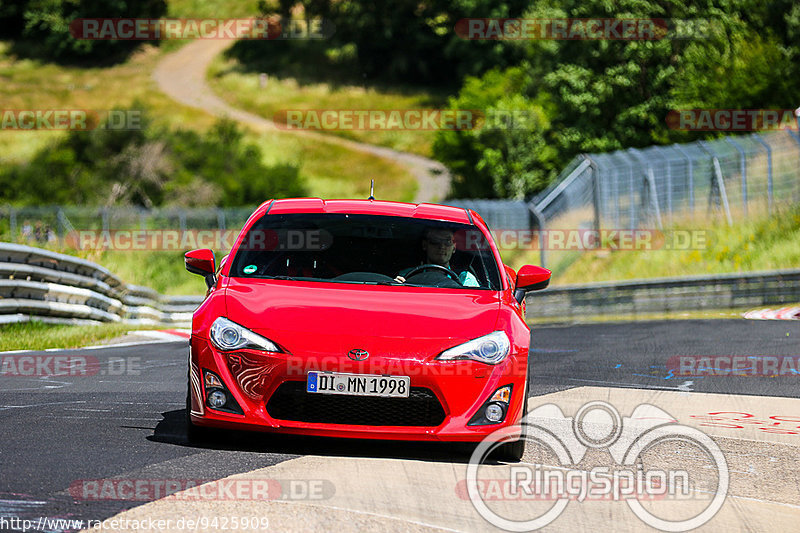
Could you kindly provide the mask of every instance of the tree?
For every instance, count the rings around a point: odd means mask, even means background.
[[[498,146],[521,141],[516,130],[501,132],[502,139],[462,135],[461,143],[455,143],[452,132],[439,132],[434,148],[435,156],[442,159],[457,174],[455,192],[520,196],[520,186],[512,185],[511,176],[552,176],[551,168],[563,167],[578,154],[693,140],[716,133],[693,133],[670,130],[666,122],[668,111],[695,108],[734,108],[795,107],[800,51],[800,7],[785,1],[763,5],[754,0],[715,0],[698,3],[627,0],[611,3],[601,0],[536,0],[526,14],[525,18],[652,18],[711,22],[697,27],[707,31],[687,38],[673,38],[672,33],[659,40],[552,40],[506,41],[503,45],[523,51],[524,61],[504,74],[522,81],[504,86],[497,81],[497,72],[486,73],[481,80],[467,79],[456,102],[460,106],[481,90],[487,93],[480,103],[489,109],[515,93],[525,101],[540,105],[543,114],[540,127],[529,140],[535,148],[542,138],[548,148],[543,157],[525,157],[521,150],[507,150],[506,160],[516,159],[514,165],[496,165]],[[516,183],[524,183],[525,194],[534,194],[546,186],[546,180],[516,177]],[[505,91],[494,91],[491,87],[504,87]]]
[[[7,34],[17,38],[15,52],[39,56],[49,60],[70,61],[90,59],[106,61],[116,59],[123,59],[139,45],[141,41],[91,40],[77,39],[70,33],[70,23],[80,18],[159,18],[166,14],[167,8],[165,0],[22,0],[13,7],[7,0],[0,0],[0,21],[4,18],[13,25]]]

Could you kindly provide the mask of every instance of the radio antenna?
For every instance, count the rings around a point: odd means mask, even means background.
[[[370,190],[370,195],[368,199],[369,200],[375,200],[374,195],[374,179],[371,179]]]

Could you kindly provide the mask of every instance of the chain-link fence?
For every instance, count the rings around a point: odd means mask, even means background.
[[[540,214],[543,225],[550,225],[561,218],[570,217],[585,227],[622,229],[659,228],[675,217],[724,217],[730,224],[735,217],[747,216],[751,212],[770,212],[778,202],[800,202],[800,137],[793,130],[764,134],[755,134],[686,144],[623,150],[600,154],[588,154],[576,157],[554,185],[535,198],[532,203]]]
[[[76,206],[6,207],[0,207],[0,240],[32,244],[53,244],[62,243],[71,232],[87,230],[104,231],[131,230],[239,230],[256,207],[255,206],[239,208],[171,208],[139,209],[131,207],[100,207],[96,208]]]
[[[800,203],[800,137],[795,131],[780,131],[678,145],[652,147],[578,156],[564,169],[553,185],[531,200],[450,200],[447,204],[475,209],[493,230],[558,231],[659,229],[675,218],[699,217],[705,219],[719,216],[728,221],[758,212],[769,212],[780,202]],[[58,243],[75,230],[167,229],[172,230],[239,230],[255,207],[227,209],[210,208],[206,209],[167,208],[160,209],[65,207],[0,208],[0,239],[26,243]],[[546,246],[540,246],[540,264],[547,265]]]

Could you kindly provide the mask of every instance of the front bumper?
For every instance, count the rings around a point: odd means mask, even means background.
[[[493,366],[471,361],[411,361],[399,358],[376,358],[368,362],[355,362],[344,357],[271,354],[248,350],[227,353],[218,351],[205,339],[193,335],[191,339],[190,365],[191,417],[193,423],[202,426],[316,436],[425,441],[479,441],[497,429],[517,424],[521,416],[527,371],[527,353],[511,353],[501,364]],[[304,393],[307,372],[314,370],[351,373],[410,376],[411,398],[392,399],[357,396],[334,396]],[[507,385],[513,386],[505,418],[497,424],[469,425],[471,419],[497,389]],[[207,407],[202,374],[210,370],[221,379],[243,414],[215,410]]]

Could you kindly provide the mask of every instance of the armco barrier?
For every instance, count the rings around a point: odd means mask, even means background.
[[[9,243],[0,243],[0,323],[22,322],[34,319],[50,322],[74,322],[78,323],[119,322],[142,324],[189,324],[193,312],[202,301],[202,296],[163,296],[149,288],[126,284],[102,266],[71,256],[28,246]]]
[[[564,317],[609,314],[638,314],[674,311],[736,309],[768,305],[800,302],[800,270],[779,270],[764,272],[710,275],[679,278],[664,278],[618,282],[607,282],[553,287],[541,292],[529,293],[526,299],[527,318],[548,317]]]
[[[186,324],[190,322],[192,313],[202,301],[201,296],[166,297],[148,288],[126,284],[103,267],[79,258],[23,245],[0,243],[0,323],[27,321],[32,317],[47,322],[69,321],[79,323],[106,322]],[[777,270],[779,271],[595,283],[548,288],[544,291],[529,293],[527,297],[527,318],[563,317],[605,314],[637,314],[689,310],[750,308],[759,306],[800,302],[800,270]]]

